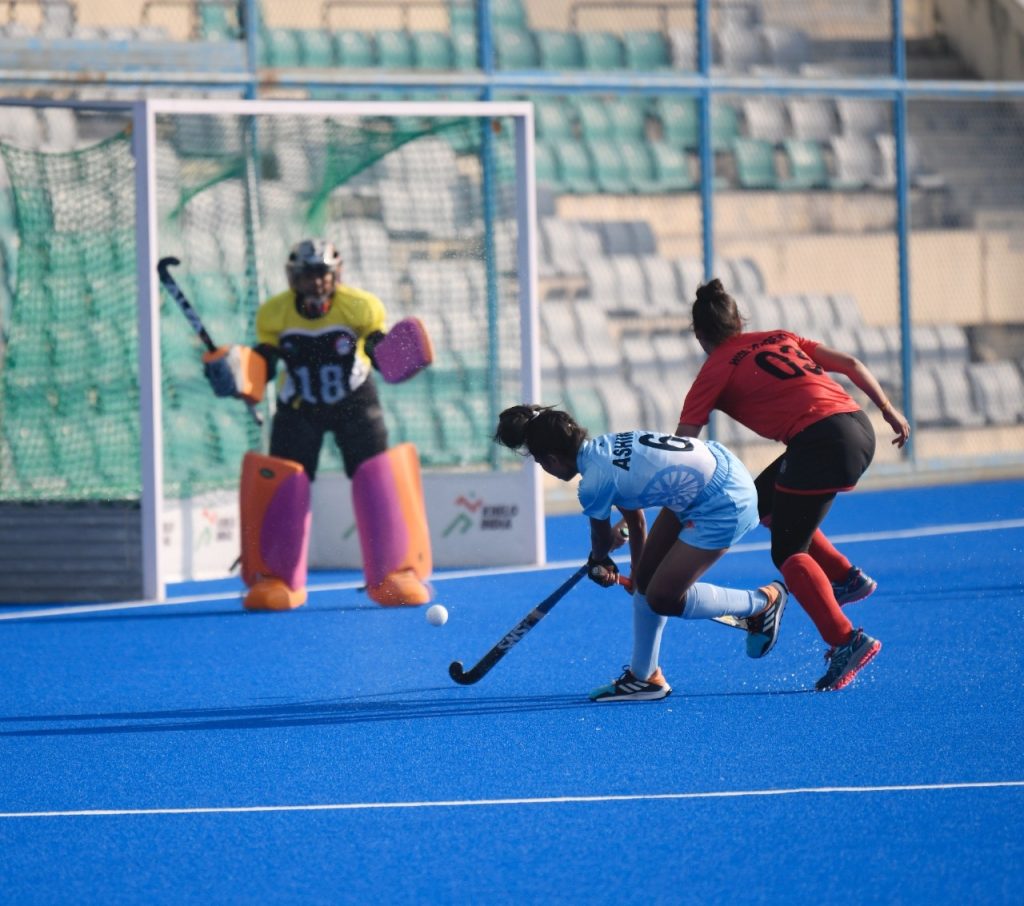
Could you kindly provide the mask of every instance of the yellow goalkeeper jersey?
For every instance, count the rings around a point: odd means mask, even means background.
[[[305,318],[296,308],[294,291],[289,290],[272,297],[261,305],[256,316],[256,343],[274,348],[286,368],[278,379],[278,401],[286,405],[329,405],[337,403],[365,382],[371,370],[370,361],[364,350],[364,340],[372,333],[386,330],[386,315],[382,300],[367,291],[341,284],[335,290],[329,310],[324,316],[314,319]]]

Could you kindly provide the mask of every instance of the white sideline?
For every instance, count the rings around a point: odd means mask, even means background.
[[[238,590],[220,593],[171,597],[164,601],[136,601],[70,606],[55,606],[37,610],[0,613],[0,621],[48,617],[68,616],[86,613],[107,612],[131,609],[209,602],[239,600],[241,596]],[[1024,518],[972,523],[958,523],[897,530],[844,534],[829,537],[834,543],[845,544],[982,532],[1024,528]],[[540,565],[480,568],[460,571],[452,570],[432,575],[431,583],[455,579],[556,570],[574,569],[581,565],[576,561],[555,561]],[[313,592],[362,589],[364,583],[359,580],[337,583],[309,584],[308,591]],[[770,550],[768,541],[748,544],[739,544],[730,549],[730,554]]]
[[[92,809],[82,810],[0,813],[0,818],[105,817],[161,815],[251,813],[322,811],[345,811],[378,809],[451,808],[620,802],[741,798],[817,794],[855,794],[1009,788],[1024,788],[1024,780],[950,783],[867,786],[843,786],[653,794],[629,794],[464,800],[353,803],[259,806],[128,809]]]

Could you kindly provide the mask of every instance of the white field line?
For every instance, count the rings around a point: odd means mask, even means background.
[[[0,812],[0,819],[71,817],[116,817],[129,816],[291,812],[484,807],[497,807],[650,801],[744,798],[801,795],[860,794],[940,791],[953,790],[1024,788],[1024,781],[977,782],[868,786],[844,786],[651,794],[634,794],[459,800],[319,804],[298,805],[129,809],[99,809],[29,812]]]
[[[160,602],[136,601],[69,606],[57,606],[36,610],[0,613],[0,621],[65,616],[80,614],[220,601],[238,601],[242,597],[239,591],[172,597]],[[1024,518],[974,523],[958,523],[897,530],[831,535],[830,540],[837,544],[844,544],[930,537],[1024,528]],[[446,571],[432,576],[429,582],[434,583],[455,579],[525,573],[579,568],[580,563],[576,561],[557,561],[539,565],[498,567]],[[361,580],[336,583],[309,584],[308,592],[352,590],[362,588],[364,584]],[[736,545],[730,549],[730,554],[770,550],[769,541]]]

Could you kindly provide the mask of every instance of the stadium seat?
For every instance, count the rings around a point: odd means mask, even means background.
[[[758,34],[753,30],[745,27],[725,26],[717,30],[714,35],[715,60],[726,73],[745,73],[754,65],[767,62]]]
[[[691,150],[699,147],[699,116],[697,100],[692,98],[659,97],[655,102],[654,114],[661,126],[662,140],[670,145],[683,149]]]
[[[278,28],[272,28],[265,31],[263,37],[263,57],[268,67],[275,68],[294,68],[302,65],[302,60],[300,48],[300,31],[296,29]]]
[[[558,97],[541,96],[534,101],[534,117],[536,137],[540,140],[555,142],[577,140],[575,132],[576,106],[571,100]]]
[[[413,65],[417,70],[440,71],[448,71],[454,68],[454,51],[451,38],[445,32],[431,31],[412,31],[411,36],[413,51]]]
[[[471,70],[479,68],[478,47],[476,34],[470,30],[453,30],[452,37],[453,55],[454,65],[457,70]]]
[[[829,180],[828,167],[822,147],[817,141],[794,139],[788,139],[782,143],[789,175],[781,183],[781,188],[798,190],[827,187]]]
[[[558,169],[558,163],[552,145],[544,141],[538,140],[535,144],[535,177],[538,185],[545,185],[556,188],[560,187],[560,177]]]
[[[625,64],[625,54],[622,42],[617,35],[605,32],[580,32],[580,42],[584,69],[608,72],[623,69]]]
[[[330,68],[336,64],[335,55],[335,45],[329,33],[319,29],[302,29],[297,31],[300,57],[303,65],[312,68]]]
[[[834,174],[829,181],[829,188],[841,190],[852,190],[861,189],[869,185],[878,172],[877,149],[872,139],[857,135],[840,135],[831,137],[829,144],[834,162]]]
[[[574,103],[582,135],[589,142],[612,140],[616,138],[615,131],[604,99],[584,97]]]
[[[538,65],[538,52],[531,33],[517,28],[507,27],[495,27],[493,35],[495,54],[495,64],[498,68],[506,70],[529,70],[536,69]]]
[[[667,259],[658,255],[649,254],[639,257],[647,288],[647,294],[652,310],[668,312],[679,311],[681,302],[681,297],[676,270]]]
[[[668,143],[661,141],[653,141],[649,146],[655,178],[660,190],[667,192],[689,191],[695,189],[696,182],[690,170],[686,155],[683,151]]]
[[[632,142],[642,143],[646,141],[647,105],[640,99],[620,99],[608,100],[605,104],[606,116],[611,128],[613,137],[623,143]]]
[[[562,143],[554,149],[557,163],[560,181],[566,191],[576,194],[587,194],[597,192],[597,184],[594,173],[592,159],[582,144],[576,143]]]
[[[839,128],[834,103],[831,99],[809,97],[787,98],[785,102],[793,138],[826,143],[833,135],[838,134]]]
[[[736,107],[726,102],[713,102],[711,118],[711,137],[713,149],[717,152],[731,152],[734,140],[740,136],[739,113]]]
[[[779,184],[778,177],[775,169],[774,152],[771,145],[767,141],[745,138],[735,138],[733,145],[733,151],[736,163],[738,183],[744,189],[777,189]]]
[[[640,194],[655,194],[662,191],[663,187],[646,143],[636,142],[627,142],[619,146],[626,173],[627,181],[633,192]]]
[[[627,69],[642,72],[651,72],[669,68],[671,64],[670,49],[662,32],[650,30],[628,31],[623,35],[624,58]]]
[[[593,172],[598,190],[605,193],[622,195],[631,193],[633,189],[624,160],[617,143],[610,141],[589,142],[587,147],[593,163]]]
[[[569,31],[541,29],[534,32],[534,38],[536,43],[540,68],[551,71],[580,69],[583,65],[583,57],[579,37],[576,33]]]
[[[972,363],[968,365],[968,375],[973,391],[974,398],[989,424],[1000,425],[1013,425],[1024,419],[1024,380],[1014,363],[1007,360],[1000,361]]]
[[[695,72],[698,64],[695,33],[691,30],[682,28],[671,28],[668,32],[668,38],[672,68],[679,71],[690,72]]]
[[[757,28],[765,61],[774,66],[779,66],[794,72],[798,71],[800,66],[810,60],[811,56],[810,42],[807,33],[799,29],[775,25],[762,25]]]
[[[567,409],[578,423],[587,429],[591,436],[597,436],[609,432],[609,418],[604,399],[594,386],[590,384],[569,383],[565,389],[565,404]]]
[[[343,68],[372,68],[375,64],[376,55],[371,36],[365,32],[349,30],[343,30],[334,33],[335,49],[335,56],[339,66]]]
[[[406,70],[413,69],[415,65],[415,49],[410,33],[403,30],[381,30],[376,33],[376,50],[375,65],[390,70]]]
[[[862,98],[842,97],[836,99],[835,103],[841,134],[848,135],[873,136],[880,132],[891,132],[890,113],[890,106],[887,102]]]

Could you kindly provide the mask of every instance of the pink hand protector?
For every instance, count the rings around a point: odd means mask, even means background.
[[[374,357],[384,380],[389,383],[399,383],[410,378],[433,362],[433,347],[423,323],[417,317],[408,317],[396,323],[387,334],[374,349]]]

